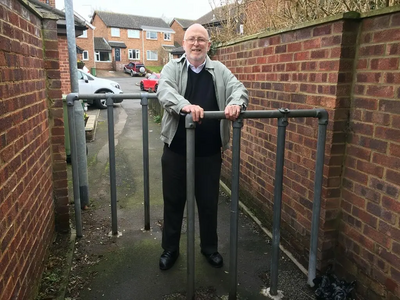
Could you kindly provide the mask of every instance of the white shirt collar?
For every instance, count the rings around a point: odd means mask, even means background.
[[[188,68],[190,67],[192,71],[196,73],[200,73],[204,67],[206,62],[206,59],[202,64],[197,67],[197,68],[188,61],[187,60]]]

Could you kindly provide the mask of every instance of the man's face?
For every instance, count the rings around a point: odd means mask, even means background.
[[[207,31],[203,27],[199,26],[191,26],[187,31],[185,36],[185,40],[183,42],[183,47],[185,51],[187,58],[191,64],[196,67],[203,63],[211,44],[208,37]]]

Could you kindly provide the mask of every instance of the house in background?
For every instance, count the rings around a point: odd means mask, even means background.
[[[94,33],[95,27],[81,17],[75,12],[75,15],[80,18],[85,22],[87,29],[83,31],[82,35],[78,36],[75,40],[76,40],[77,52],[77,60],[82,61],[89,70],[96,67],[95,57],[94,53]]]
[[[116,13],[99,11],[95,11],[93,15],[90,23],[96,30],[88,29],[88,36],[86,40],[87,44],[83,42],[84,38],[80,36],[77,40],[77,45],[88,53],[88,59],[86,65],[89,68],[94,68],[105,70],[111,70],[122,71],[125,64],[134,61],[142,62],[147,66],[159,66],[165,64],[170,58],[170,51],[176,47],[174,43],[174,30],[170,28],[168,24],[160,18],[147,17]],[[91,42],[91,36],[90,31],[93,31],[93,41]],[[92,62],[90,52],[94,57]],[[90,44],[92,43],[93,51]]]
[[[243,25],[245,16],[243,12],[245,7],[241,5],[230,4],[214,8],[213,10],[196,20],[196,23],[200,23],[206,28],[207,28],[212,39],[219,42],[229,40],[244,33],[244,29]],[[229,33],[226,31],[228,29]]]
[[[179,46],[182,46],[182,40],[183,42],[185,32],[189,26],[197,22],[194,20],[182,19],[178,18],[174,18],[170,23],[170,27],[175,31],[175,39],[176,43],[179,43]]]
[[[185,19],[175,18],[171,21],[170,26],[175,32],[175,41],[180,45],[170,51],[173,58],[178,58],[184,54],[184,50],[182,46],[182,41],[183,41],[185,32],[189,26],[195,23],[198,23],[204,26],[208,31],[212,41],[218,40],[218,36],[220,33],[223,26],[227,22],[227,18],[230,18],[234,25],[237,34],[243,34],[243,26],[241,21],[241,17],[238,17],[239,8],[232,5],[217,7],[206,14],[202,16],[196,20],[189,20]]]
[[[161,66],[167,63],[170,59],[180,57],[184,52],[182,47],[182,43],[186,29],[191,25],[198,22],[207,28],[213,40],[215,40],[227,17],[232,16],[233,21],[240,27],[240,23],[235,16],[233,9],[226,6],[215,8],[198,19],[194,20],[175,18],[168,24],[162,18],[156,18],[101,11],[95,11],[91,19],[90,23],[87,23],[87,29],[84,33],[76,39],[76,43],[80,50],[81,54],[78,54],[78,59],[83,61],[88,69],[95,68],[106,70],[122,71],[124,66],[132,61],[142,62],[147,66]],[[244,28],[238,27],[238,34]]]
[[[184,54],[184,50],[182,46],[182,44],[184,37],[185,32],[189,26],[197,22],[194,20],[182,19],[178,18],[174,18],[170,23],[170,27],[175,31],[175,43],[176,47],[170,51],[172,58],[178,58]]]

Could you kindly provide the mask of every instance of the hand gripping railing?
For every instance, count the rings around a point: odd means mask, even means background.
[[[313,206],[311,232],[308,273],[308,285],[313,286],[312,280],[316,277],[316,270],[319,222],[326,133],[328,121],[328,113],[325,109],[296,110],[281,109],[277,110],[246,111],[241,113],[239,118],[232,123],[233,128],[232,149],[232,170],[230,232],[230,283],[229,300],[236,299],[237,289],[237,264],[238,230],[239,190],[240,156],[240,148],[241,130],[243,126],[243,119],[252,118],[278,118],[278,132],[275,177],[273,218],[270,295],[274,296],[278,294],[278,274],[281,210],[285,141],[286,129],[289,118],[308,117],[318,118],[318,134]],[[110,174],[112,234],[118,236],[117,213],[115,155],[114,130],[113,99],[141,99],[142,111],[143,141],[144,211],[145,229],[150,230],[149,203],[149,166],[148,143],[148,99],[156,99],[156,94],[142,93],[117,95],[111,94],[80,94],[72,93],[67,96],[67,101],[71,146],[71,155],[75,208],[76,231],[78,236],[82,237],[82,226],[80,210],[79,181],[76,163],[77,159],[73,109],[74,101],[81,99],[107,99],[108,130],[109,146]],[[194,214],[195,210],[194,203],[195,154],[194,150],[195,130],[196,125],[190,114],[186,116],[185,124],[187,133],[187,220],[188,224],[187,245],[187,299],[193,299],[195,291],[195,271],[194,264],[195,260],[194,245]],[[224,111],[208,111],[204,113],[204,118],[225,119]]]

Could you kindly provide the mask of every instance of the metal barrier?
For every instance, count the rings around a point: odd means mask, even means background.
[[[142,111],[143,141],[143,165],[144,187],[144,216],[145,222],[144,226],[145,230],[150,230],[150,219],[149,180],[148,121],[148,99],[157,99],[156,94],[151,94],[147,93],[125,94],[118,95],[110,93],[102,94],[84,94],[70,93],[66,98],[67,103],[69,126],[71,145],[71,154],[72,174],[74,197],[75,218],[76,226],[76,233],[78,237],[82,237],[82,226],[80,205],[79,184],[79,177],[77,160],[76,137],[74,119],[74,101],[81,99],[106,99],[107,107],[108,132],[110,171],[111,214],[111,220],[112,226],[111,235],[118,235],[117,206],[115,155],[114,124],[113,99],[141,99]]]
[[[243,119],[252,118],[278,118],[278,131],[275,175],[272,242],[271,273],[270,293],[273,297],[278,294],[278,276],[280,232],[282,193],[286,130],[289,118],[309,117],[318,118],[318,130],[317,151],[314,184],[314,192],[308,272],[308,285],[313,286],[312,280],[316,277],[316,270],[319,222],[326,133],[328,121],[328,112],[322,109],[298,110],[278,109],[280,110],[244,111],[236,121],[232,122],[233,129],[232,150],[232,170],[230,232],[230,283],[229,300],[236,299],[237,291],[237,265],[238,231],[240,150],[241,130],[243,126]],[[75,131],[73,119],[74,110],[73,109],[74,101],[81,99],[107,99],[108,128],[110,171],[112,227],[111,234],[118,235],[117,213],[114,129],[113,99],[141,99],[142,111],[143,139],[144,194],[144,211],[145,229],[150,230],[149,179],[148,126],[148,99],[157,99],[156,94],[143,93],[115,95],[111,94],[94,94],[87,95],[72,93],[67,96],[68,115],[70,131],[71,147],[71,154],[75,208],[76,231],[78,236],[82,236],[82,230],[79,191],[79,179],[76,171],[76,152]],[[195,269],[194,236],[195,210],[194,182],[195,156],[194,149],[196,125],[191,115],[187,115],[185,122],[187,138],[187,235],[187,299],[193,299],[195,292]],[[225,119],[224,111],[208,111],[204,113],[204,118]]]

